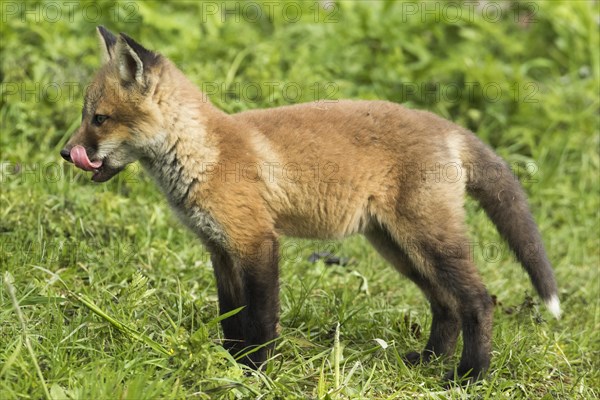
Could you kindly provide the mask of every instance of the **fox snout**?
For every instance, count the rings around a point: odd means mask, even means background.
[[[70,150],[66,148],[63,148],[60,152],[61,157],[68,162],[72,162],[72,160],[70,156]]]
[[[60,151],[61,157],[65,160],[72,163],[77,167],[85,171],[93,171],[92,179],[96,182],[104,182],[108,180],[118,173],[123,167],[112,167],[106,164],[103,159],[98,159],[93,155],[89,155],[85,147],[81,145],[70,146],[68,145]]]

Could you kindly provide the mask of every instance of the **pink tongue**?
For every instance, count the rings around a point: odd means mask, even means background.
[[[88,157],[85,149],[83,146],[77,145],[72,148],[70,152],[70,156],[76,166],[84,170],[88,171],[92,171],[101,167],[102,165],[102,160],[91,162]]]

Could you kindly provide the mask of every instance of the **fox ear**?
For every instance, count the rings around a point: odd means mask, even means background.
[[[150,67],[154,66],[159,61],[160,57],[158,54],[148,50],[125,34],[121,33],[117,41],[116,48],[116,54],[119,73],[121,80],[125,83],[131,83],[136,82],[145,87],[145,83],[144,75]]]
[[[97,32],[100,43],[100,47],[103,55],[102,58],[103,62],[106,63],[114,58],[115,47],[117,40],[116,36],[109,31],[103,26],[97,26]]]

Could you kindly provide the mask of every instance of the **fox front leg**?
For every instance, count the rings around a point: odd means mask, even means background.
[[[224,347],[228,349],[239,362],[254,368],[259,368],[267,359],[274,349],[274,340],[277,336],[277,327],[279,319],[279,298],[278,243],[275,238],[270,238],[247,248],[244,254],[231,255],[222,250],[212,251],[212,261],[217,281],[220,315],[240,307],[244,307],[240,312],[221,321],[225,339]]]

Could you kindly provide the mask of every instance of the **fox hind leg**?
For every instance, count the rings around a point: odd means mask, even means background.
[[[422,353],[408,353],[407,362],[428,361],[432,355],[449,355],[453,353],[458,335],[462,328],[464,344],[460,362],[456,371],[451,371],[445,376],[448,380],[464,378],[477,379],[489,368],[491,350],[492,302],[473,263],[469,258],[468,241],[465,235],[457,229],[451,229],[461,224],[438,226],[430,225],[431,232],[423,232],[424,221],[420,221],[418,228],[413,222],[397,219],[403,232],[412,232],[411,238],[404,241],[404,246],[399,245],[400,241],[395,239],[393,233],[383,228],[368,233],[367,237],[378,251],[399,270],[418,285],[430,302],[433,316],[429,340]]]
[[[366,236],[376,250],[400,272],[417,284],[429,301],[432,313],[432,321],[429,338],[423,352],[411,352],[405,355],[405,361],[412,365],[422,362],[428,362],[432,356],[451,356],[454,352],[458,336],[460,332],[460,318],[453,304],[449,303],[436,287],[431,278],[421,274],[406,252],[396,242],[384,227],[378,226],[369,231]]]
[[[446,378],[450,380],[460,380],[464,377],[470,381],[479,379],[489,367],[491,354],[493,303],[484,285],[476,268],[469,258],[468,243],[466,237],[459,235],[454,237],[452,245],[441,243],[434,244],[430,241],[421,244],[422,255],[432,266],[438,285],[456,305],[456,309],[460,317],[463,337],[463,349],[458,368],[447,373]]]

